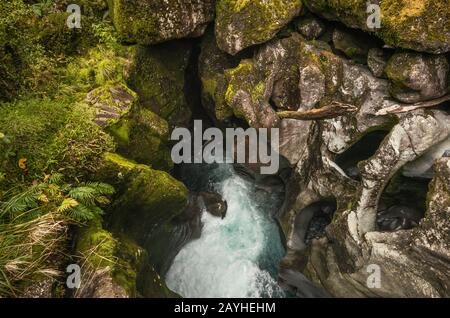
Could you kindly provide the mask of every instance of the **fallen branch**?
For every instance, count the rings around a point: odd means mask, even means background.
[[[332,102],[331,104],[324,106],[320,108],[303,111],[285,111],[277,112],[277,115],[281,118],[288,118],[302,120],[318,120],[331,119],[340,116],[352,114],[358,111],[357,107],[353,105],[336,102]]]
[[[443,103],[447,101],[450,101],[450,94],[449,94],[439,98],[428,101],[411,104],[400,104],[381,109],[376,114],[377,116],[381,116],[391,114],[396,114],[403,113],[423,108],[433,107]]]

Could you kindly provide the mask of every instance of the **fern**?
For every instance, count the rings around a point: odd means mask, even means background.
[[[63,184],[64,176],[63,174],[59,173],[55,173],[49,177],[48,182],[50,184],[61,185]]]
[[[0,217],[4,217],[6,215],[13,217],[18,214],[23,213],[29,209],[33,209],[38,207],[38,198],[42,193],[40,187],[34,186],[29,189],[14,196],[10,200],[0,205]]]
[[[94,189],[90,187],[84,186],[80,187],[74,188],[73,189],[69,191],[68,196],[72,198],[85,205],[93,205],[95,204],[95,200],[97,196],[97,191]]]
[[[91,220],[94,219],[96,215],[93,209],[85,206],[81,204],[80,204],[75,207],[67,211],[67,215],[72,219],[76,221],[82,222],[86,222]]]
[[[115,192],[115,188],[110,185],[105,183],[95,182],[87,182],[83,184],[84,186],[89,187],[95,190],[98,196],[105,195],[113,195]]]
[[[74,208],[80,204],[74,199],[72,198],[65,198],[57,210],[58,212],[63,213],[64,213]]]

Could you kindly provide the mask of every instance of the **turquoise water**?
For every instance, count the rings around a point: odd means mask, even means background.
[[[221,194],[228,204],[228,210],[225,219],[216,218],[204,211],[202,217],[203,226],[201,238],[188,243],[179,253],[176,257],[166,276],[166,281],[169,288],[184,297],[284,297],[284,293],[276,282],[277,268],[279,263],[285,252],[280,237],[278,226],[269,215],[272,208],[268,195],[255,195],[255,189],[251,183],[234,174],[229,166],[222,165],[217,169],[207,171],[215,182],[211,187],[216,191]]]

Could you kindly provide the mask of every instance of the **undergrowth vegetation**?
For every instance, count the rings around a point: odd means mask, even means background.
[[[85,102],[86,94],[93,89],[108,83],[120,82],[130,49],[121,46],[116,39],[113,27],[109,19],[106,2],[102,0],[81,0],[77,2],[82,9],[82,29],[70,29],[66,27],[67,7],[72,2],[65,0],[0,0],[0,267],[0,296],[17,296],[31,282],[43,276],[58,275],[57,256],[67,257],[67,244],[69,224],[82,225],[99,218],[115,190],[109,185],[91,180],[99,166],[102,153],[116,150],[116,145],[112,138],[95,123],[95,111]]]
[[[0,296],[16,295],[18,291],[17,283],[31,282],[43,275],[58,275],[57,262],[54,261],[58,253],[62,253],[69,224],[78,224],[93,220],[103,214],[102,208],[109,203],[109,198],[115,191],[110,185],[97,182],[89,182],[73,184],[66,183],[62,174],[45,175],[44,179],[27,188],[18,189],[13,187],[6,195],[6,199],[0,203]]]

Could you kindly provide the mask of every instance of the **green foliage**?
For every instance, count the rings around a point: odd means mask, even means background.
[[[101,207],[109,204],[108,196],[114,195],[114,188],[107,184],[95,182],[81,183],[73,185],[64,182],[64,176],[61,174],[55,174],[51,176],[47,175],[43,181],[17,193],[4,202],[0,202],[0,220],[11,222],[26,221],[34,219],[48,213],[59,213],[62,219],[80,222],[90,221],[104,213]]]
[[[115,150],[115,145],[112,137],[106,133],[93,121],[94,115],[93,110],[84,104],[80,103],[75,106],[67,121],[66,125],[62,127],[54,137],[48,148],[47,152],[51,155],[52,162],[48,166],[53,170],[58,170],[73,179],[87,177],[96,171],[101,160],[101,155],[105,152]]]
[[[82,103],[74,103],[69,100],[47,100],[31,99],[26,101],[17,101],[13,103],[0,104],[0,125],[2,132],[10,140],[9,144],[0,141],[0,149],[5,151],[1,158],[0,166],[2,173],[6,175],[6,182],[12,184],[23,179],[30,181],[41,176],[45,172],[59,171],[74,179],[85,176],[95,171],[102,152],[114,150],[115,146],[112,138],[93,122],[94,115],[92,110],[86,105]],[[18,168],[18,161],[22,158],[27,159],[25,169]]]
[[[19,88],[25,85],[26,77],[31,76],[32,72],[31,66],[41,59],[42,53],[42,49],[37,42],[33,32],[33,23],[35,16],[30,6],[24,4],[22,0],[12,0],[8,1],[2,1],[0,8],[0,100],[9,100],[16,96]]]

